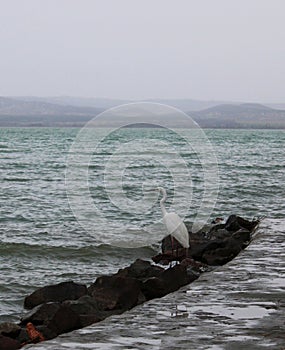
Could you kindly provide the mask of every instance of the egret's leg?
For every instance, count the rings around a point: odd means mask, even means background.
[[[171,241],[172,255],[172,259],[174,255],[174,241],[172,236],[169,237],[171,237]],[[171,265],[172,261],[171,260],[170,265],[170,267],[172,267],[172,263]]]
[[[179,249],[177,243],[176,244],[176,265],[177,265],[179,258],[177,257],[179,257],[178,253]]]

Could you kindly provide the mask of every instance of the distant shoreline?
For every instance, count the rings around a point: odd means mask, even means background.
[[[54,129],[58,128],[67,129],[82,129],[86,124],[78,125],[55,125],[57,124],[51,125],[3,125],[2,126],[0,122],[0,129],[20,128],[25,129],[39,128]],[[204,127],[198,126],[204,130],[271,130],[269,131],[277,130],[275,131],[281,130],[285,130],[285,126],[283,127],[246,127]],[[164,127],[151,125],[149,126],[135,126],[125,126],[121,128],[128,129],[160,129]],[[101,129],[108,128],[112,128],[117,127],[114,125],[100,125],[95,128]],[[188,128],[181,126],[171,126],[171,128],[176,129],[196,129],[194,128]]]
[[[46,99],[27,98],[23,99],[9,98],[0,96],[0,127],[76,127],[81,128],[86,125],[89,121],[107,111],[112,107],[111,111],[121,106],[119,105],[113,105],[119,101],[103,101],[97,100],[87,101],[78,99],[74,100]],[[177,119],[177,113],[172,111],[180,110],[182,114],[187,115],[199,125],[202,129],[258,129],[281,130],[285,129],[285,110],[277,109],[262,104],[254,103],[242,103],[238,104],[230,103],[224,103],[216,104],[204,101],[204,103],[192,100],[179,100],[167,101],[163,102],[169,102],[170,112],[165,115],[168,127],[179,128],[190,127],[187,123]],[[97,127],[120,127],[122,123],[130,124],[130,117],[113,113],[107,114],[107,119],[99,118],[96,122]],[[147,103],[157,105],[159,101],[138,101],[138,105],[141,103]],[[133,119],[132,124],[139,123],[140,119],[138,115]],[[153,126],[151,117],[149,120],[152,128]],[[148,127],[148,123],[144,123],[144,127]],[[160,115],[160,120],[163,120],[162,115]],[[133,127],[142,127],[138,125]],[[132,107],[135,103],[130,104]]]

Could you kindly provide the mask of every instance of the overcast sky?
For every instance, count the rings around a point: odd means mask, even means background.
[[[285,0],[62,0],[0,0],[0,95],[22,95],[51,96],[62,95],[132,99],[163,98],[191,98],[205,100],[229,100],[255,102],[285,102]]]

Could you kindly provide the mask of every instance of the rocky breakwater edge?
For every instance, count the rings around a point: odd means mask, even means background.
[[[130,265],[111,275],[101,275],[89,286],[69,281],[43,287],[38,289],[24,299],[24,308],[30,310],[22,318],[19,323],[13,323],[7,322],[0,324],[0,350],[10,350],[19,349],[27,344],[36,343],[54,338],[61,334],[69,332],[99,322],[112,315],[120,314],[151,299],[162,297],[196,280],[204,272],[225,264],[231,260],[250,244],[253,232],[258,228],[259,220],[249,221],[238,216],[232,214],[224,224],[213,224],[195,233],[189,232],[190,247],[188,251],[176,241],[171,242],[170,235],[163,239],[160,253],[152,258],[154,265],[149,261],[138,259]]]

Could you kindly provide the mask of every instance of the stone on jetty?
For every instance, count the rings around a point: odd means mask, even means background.
[[[68,305],[72,311],[76,313],[78,316],[80,321],[81,327],[84,327],[100,321],[107,317],[107,313],[104,314],[103,312],[99,310],[99,306],[97,301],[89,295],[85,295],[77,300],[66,301],[62,304],[67,305]]]
[[[233,259],[241,250],[241,246],[236,240],[232,238],[221,240],[215,240],[206,245],[203,250],[201,255],[196,254],[198,253],[193,253],[193,258],[211,266],[223,265]]]
[[[14,338],[20,333],[21,327],[18,325],[14,323],[9,322],[5,322],[1,324],[0,325],[0,335],[8,336],[12,338]]]
[[[148,279],[143,283],[142,290],[147,300],[155,298],[161,297],[176,290],[185,285],[188,284],[199,277],[191,272],[187,271],[187,266],[179,264],[165,270],[161,273],[159,277],[152,277]]]
[[[123,277],[116,275],[110,276],[101,276],[96,279],[95,283],[88,288],[88,294],[99,304],[99,309],[104,310],[127,310],[133,307],[138,304],[139,300],[141,300],[141,285],[140,281],[134,278],[127,277]]]
[[[152,265],[149,261],[145,261],[141,259],[137,259],[136,261],[129,266],[125,268],[118,271],[117,275],[125,277],[129,277],[134,278],[141,280],[143,280],[150,277],[158,277],[164,270],[163,268],[158,266]]]
[[[61,302],[65,300],[74,300],[79,298],[87,293],[87,287],[84,285],[75,283],[72,281],[63,282],[55,285],[46,286],[38,289],[30,295],[25,298],[24,303],[24,307],[30,309],[34,307],[43,303],[52,302]]]
[[[78,316],[68,305],[64,305],[60,303],[54,302],[42,304],[36,307],[25,316],[23,318],[21,322],[22,326],[30,322],[36,326],[45,326],[57,335],[77,329],[81,327],[80,321]]]
[[[240,230],[238,229],[244,228],[248,230],[248,231],[252,231],[256,226],[259,222],[259,220],[254,220],[250,221],[238,216],[234,215],[230,215],[225,224],[225,229],[226,229],[230,232],[234,232]]]
[[[16,350],[21,348],[21,343],[16,340],[9,337],[8,336],[0,335],[0,350]]]

